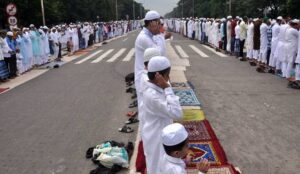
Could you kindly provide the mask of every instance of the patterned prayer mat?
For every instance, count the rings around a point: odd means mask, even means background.
[[[175,120],[179,122],[186,121],[201,121],[205,119],[205,115],[203,111],[199,109],[183,109],[183,118],[180,120]]]
[[[227,159],[223,149],[217,140],[213,140],[215,141],[191,141],[189,142],[189,146],[190,152],[194,157],[194,158],[191,163],[192,164],[187,165],[188,168],[195,168],[196,164],[203,158],[207,158],[211,165],[212,166],[218,166],[223,164],[227,164]]]
[[[0,94],[9,89],[10,88],[0,88]]]
[[[188,88],[189,87],[188,83],[182,82],[172,82],[171,85],[173,88]]]
[[[211,166],[207,173],[208,174],[238,174],[238,173],[234,168],[232,165],[223,165],[219,166]],[[188,169],[187,172],[189,174],[198,174],[198,171],[193,169]]]
[[[189,140],[192,141],[202,141],[217,140],[216,136],[208,121],[206,120],[202,121],[185,121],[180,123],[183,124],[187,131],[189,135]]]
[[[192,89],[174,89],[175,96],[176,95],[180,97],[180,99],[179,100],[181,105],[184,106],[199,106],[201,105],[194,92]]]

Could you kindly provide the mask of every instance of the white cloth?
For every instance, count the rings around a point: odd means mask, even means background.
[[[160,137],[162,129],[173,122],[173,119],[178,119],[182,117],[182,109],[179,102],[179,97],[175,95],[171,87],[163,89],[149,82],[148,81],[146,90],[143,93],[143,102],[142,111],[143,109],[142,116],[144,120],[142,130],[142,137],[146,159],[147,169],[147,173],[152,174],[158,174],[159,172],[160,160],[164,153],[165,153],[163,147],[161,137]]]
[[[271,49],[270,57],[269,66],[274,67],[276,66],[276,61],[278,60],[276,60],[274,55],[278,42],[278,40],[279,36],[278,38],[280,31],[280,27],[278,23],[275,23],[273,27],[272,28],[272,34]]]
[[[298,31],[295,29],[291,27],[289,27],[286,32],[286,49],[288,50],[286,54],[286,61],[289,63],[294,63],[296,58],[298,46]]]
[[[183,160],[182,159],[173,157],[166,154],[164,154],[161,161],[160,169],[160,173],[163,174],[186,174],[186,166]],[[199,171],[198,174],[205,174],[203,173]]]
[[[162,141],[163,145],[170,146],[174,146],[179,144],[185,141],[188,137],[188,133],[182,124],[178,123],[174,123],[165,127],[162,131]]]
[[[230,52],[231,50],[231,21],[227,21],[227,31],[226,29],[227,35],[227,42],[226,51]]]
[[[267,61],[267,57],[268,43],[267,33],[268,27],[266,23],[262,23],[260,27],[260,49],[259,58],[258,60],[264,63],[268,62]]]
[[[153,36],[153,39],[157,45],[160,49],[161,56],[166,56],[166,46],[165,37],[164,33],[163,33]]]
[[[298,51],[295,63],[300,63],[300,29],[298,32]]]
[[[285,37],[286,31],[288,27],[288,24],[285,24],[280,26],[280,32],[278,38],[278,42],[274,55],[276,60],[282,62],[285,60],[286,52],[287,51],[285,45],[286,47],[285,41]]]

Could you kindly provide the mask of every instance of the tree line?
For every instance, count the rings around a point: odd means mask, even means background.
[[[203,17],[218,18],[225,17],[229,15],[238,16],[261,17],[267,16],[268,17],[274,18],[280,15],[283,16],[288,16],[292,18],[300,18],[300,0],[179,0],[176,7],[169,13],[164,17],[174,17],[178,18],[185,17]]]
[[[142,4],[138,3],[133,0],[44,0],[44,7],[46,24],[49,25],[61,23],[66,23],[82,21],[107,21],[119,19],[137,19],[145,15],[145,9]],[[10,3],[16,4],[18,12],[16,16],[18,20],[18,25],[23,26],[27,26],[32,23],[38,25],[38,26],[43,24],[42,15],[41,4],[41,0],[0,0],[0,11],[1,9],[0,18],[0,28],[6,28],[8,24],[7,23],[6,5]],[[117,4],[118,16],[116,16],[116,2]],[[136,14],[133,17],[133,12]]]

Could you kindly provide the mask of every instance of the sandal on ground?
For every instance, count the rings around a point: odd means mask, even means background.
[[[124,123],[127,124],[131,124],[139,122],[139,120],[135,118],[130,118]]]
[[[130,133],[134,131],[132,128],[125,125],[123,127],[118,129],[119,132],[126,133]]]
[[[129,108],[137,107],[138,104],[136,100],[134,101],[130,104],[129,103]]]
[[[129,111],[126,115],[129,117],[135,117],[137,114],[137,112],[133,111]]]

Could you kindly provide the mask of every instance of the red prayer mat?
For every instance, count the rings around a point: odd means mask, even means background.
[[[208,174],[239,174],[232,165],[223,165],[219,166],[211,166],[207,173]],[[198,174],[198,171],[193,169],[188,169],[187,172],[189,174]]]
[[[189,135],[189,140],[192,141],[204,141],[213,140],[217,140],[217,138],[215,134],[208,121],[206,120],[202,120],[204,121],[185,121],[180,123],[183,124],[187,131]]]
[[[0,88],[0,94],[9,89],[10,88]]]
[[[146,173],[146,162],[144,153],[143,144],[143,143],[144,142],[140,141],[138,147],[138,149],[136,161],[135,163],[136,167],[136,171],[141,173],[144,174]]]
[[[201,159],[205,158],[206,159],[210,162],[211,166],[218,166],[222,165],[227,164],[227,158],[223,149],[218,140],[213,140],[215,141],[190,141],[189,144],[189,153],[193,155],[195,157],[194,158],[191,163],[187,165],[187,168],[195,168],[197,163],[199,163]]]

